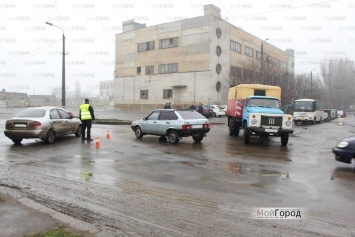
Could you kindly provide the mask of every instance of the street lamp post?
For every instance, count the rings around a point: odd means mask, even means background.
[[[270,38],[265,39],[264,41],[262,41],[261,46],[261,69],[260,67],[261,73],[260,71],[262,82],[263,80],[263,84],[265,84],[264,69],[263,54],[264,54],[263,51],[264,51],[263,48],[263,43],[265,40],[265,42]]]
[[[54,26],[62,30],[63,34],[62,38],[63,42],[63,46],[62,59],[62,106],[64,107],[66,105],[65,92],[65,39],[64,30],[60,27],[53,24],[49,22],[44,22],[47,24],[51,26]]]

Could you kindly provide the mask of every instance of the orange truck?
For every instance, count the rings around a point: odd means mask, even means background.
[[[244,129],[244,144],[250,144],[250,136],[258,136],[262,137],[275,136],[281,137],[281,145],[285,147],[288,143],[289,134],[293,133],[292,126],[292,116],[284,114],[284,113],[280,108],[281,88],[277,86],[273,86],[258,84],[241,84],[237,86],[229,89],[227,107],[227,112],[229,132],[231,136],[238,136],[240,129]]]

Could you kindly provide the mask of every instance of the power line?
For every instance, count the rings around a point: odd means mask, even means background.
[[[317,3],[312,4],[297,6],[298,7],[293,7],[282,9],[271,11],[258,13],[252,14],[250,14],[242,16],[235,17],[235,18],[239,18],[258,15],[264,14],[268,14],[276,12],[285,11],[296,9],[312,6],[322,4],[334,2],[340,1],[338,0],[330,0],[332,1],[328,1]]]

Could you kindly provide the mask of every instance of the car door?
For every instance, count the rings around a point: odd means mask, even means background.
[[[147,115],[143,128],[143,132],[145,133],[152,134],[156,134],[157,126],[157,122],[159,118],[160,112],[161,111],[153,111],[148,117]]]
[[[161,111],[159,118],[159,119],[157,122],[157,134],[161,135],[165,135],[168,128],[169,128],[175,125],[174,121],[178,119],[178,118],[174,111]]]
[[[76,131],[76,127],[75,126],[71,121],[70,117],[68,113],[62,109],[58,109],[58,111],[60,115],[62,120],[63,130],[63,134],[70,134],[75,132]]]
[[[51,109],[50,112],[50,127],[55,131],[56,135],[62,135],[63,133],[64,128],[63,127],[63,120],[62,120],[60,115],[57,109]]]

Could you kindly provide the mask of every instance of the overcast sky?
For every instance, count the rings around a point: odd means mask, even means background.
[[[115,34],[122,33],[122,22],[131,19],[149,26],[195,17],[203,15],[203,4],[214,4],[220,8],[223,19],[240,28],[262,39],[269,38],[268,42],[283,50],[290,48],[295,50],[296,61],[295,68],[295,73],[310,73],[313,69],[313,75],[317,75],[319,71],[319,63],[332,57],[346,57],[351,61],[355,61],[355,0],[335,0],[331,1],[313,0],[222,0],[216,1],[188,0],[174,1],[168,0],[154,1],[102,0],[98,1],[90,0],[0,0],[0,72],[1,88],[7,91],[22,92],[30,94],[50,94],[52,88],[61,86],[62,70],[62,31],[58,28],[44,24],[48,21],[64,29],[66,40],[66,84],[67,91],[74,91],[76,81],[80,82],[82,92],[92,95],[99,94],[99,81],[108,80],[113,80],[115,43]]]

